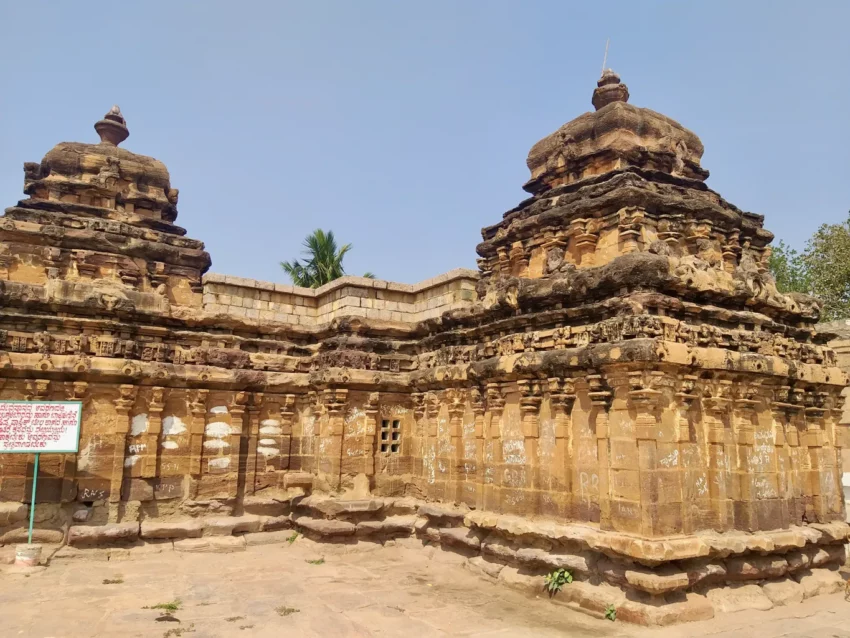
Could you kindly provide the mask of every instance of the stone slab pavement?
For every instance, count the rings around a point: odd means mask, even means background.
[[[131,637],[157,638],[272,637],[402,637],[463,636],[485,638],[531,637],[660,638],[691,636],[766,638],[850,638],[850,603],[840,594],[812,599],[794,607],[727,615],[710,621],[652,630],[599,619],[549,601],[544,595],[534,599],[501,585],[492,584],[461,567],[462,557],[432,548],[414,550],[397,546],[346,554],[345,547],[321,545],[301,537],[292,544],[252,546],[243,551],[226,554],[195,554],[144,548],[144,554],[131,550],[97,554],[100,560],[78,558],[52,562],[49,567],[25,573],[12,566],[0,567],[0,636],[36,638]],[[169,614],[151,607],[177,602],[177,609]]]

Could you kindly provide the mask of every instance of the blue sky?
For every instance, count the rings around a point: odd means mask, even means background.
[[[345,264],[352,275],[371,270],[382,278],[412,283],[458,267],[474,267],[481,226],[492,224],[524,197],[525,155],[536,141],[588,109],[609,36],[609,63],[629,86],[632,103],[662,112],[699,134],[706,148],[702,164],[713,173],[707,183],[740,208],[765,215],[767,229],[799,248],[820,223],[844,221],[850,208],[850,85],[848,81],[850,2],[719,1],[689,2],[447,1],[244,1],[53,2],[0,0],[0,82],[0,194],[4,208],[21,198],[23,161],[37,161],[59,141],[97,141],[92,125],[115,103],[120,105],[132,132],[123,147],[165,161],[180,195],[178,223],[208,246],[215,272],[284,282],[278,262],[298,255],[302,238],[316,226],[334,230],[340,239],[355,245]]]

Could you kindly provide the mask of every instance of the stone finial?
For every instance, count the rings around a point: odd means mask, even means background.
[[[115,104],[104,117],[94,125],[94,127],[101,139],[101,143],[117,146],[129,136],[129,131],[126,125],[126,121],[122,115],[119,107]]]
[[[593,91],[592,103],[596,110],[599,110],[610,103],[617,102],[628,102],[629,94],[627,86],[621,83],[620,78],[612,69],[606,69],[600,78],[597,83],[597,88]]]

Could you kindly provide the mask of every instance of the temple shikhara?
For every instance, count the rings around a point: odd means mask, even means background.
[[[593,108],[534,145],[528,157],[530,196],[482,231],[477,271],[455,270],[413,286],[347,276],[315,290],[209,273],[210,255],[176,223],[178,196],[163,162],[120,148],[130,131],[117,106],[95,124],[100,143],[60,143],[38,163],[25,163],[24,199],[0,217],[0,400],[82,400],[80,453],[43,455],[39,470],[35,539],[64,545],[55,557],[156,547],[185,551],[233,551],[296,531],[328,542],[429,544],[461,554],[482,577],[541,593],[544,574],[566,567],[576,579],[554,598],[597,612],[613,604],[620,620],[654,625],[708,618],[725,611],[787,604],[844,586],[839,574],[849,533],[842,490],[842,449],[850,437],[841,420],[846,377],[818,324],[819,308],[813,297],[779,292],[768,270],[771,237],[759,215],[741,211],[706,186],[700,138],[667,116],[629,104],[629,90],[612,71],[605,71],[592,95]],[[0,454],[0,544],[25,541],[33,456]]]

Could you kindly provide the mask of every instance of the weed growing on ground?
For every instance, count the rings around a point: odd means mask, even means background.
[[[571,572],[562,568],[553,571],[545,576],[545,587],[549,594],[551,596],[560,591],[564,585],[572,583],[573,579]]]
[[[289,536],[286,540],[290,545],[296,541],[299,536],[299,532],[293,532],[291,536]]]
[[[226,623],[227,622],[234,622],[238,620],[242,620],[246,618],[243,616],[234,616],[232,617],[225,618]]]
[[[325,559],[323,558],[318,558],[320,559],[310,560],[306,560],[307,563],[313,565],[321,565],[325,563]]]
[[[612,622],[616,620],[616,609],[613,604],[609,604],[605,610],[605,618],[608,620],[612,621]]]
[[[300,612],[300,610],[295,608],[285,606],[281,606],[275,609],[275,610],[280,616],[285,617],[291,615],[291,614]]]
[[[170,602],[164,603],[160,603],[156,605],[143,607],[143,609],[161,610],[168,614],[174,613],[180,609],[182,602],[180,599],[176,599]]]
[[[105,585],[114,584],[123,584],[124,580],[121,578],[118,578],[114,579],[105,579],[101,582]]]
[[[186,633],[195,633],[194,623],[192,623],[184,628],[173,628],[169,630],[164,633],[163,638],[169,638],[173,637],[178,638]]]
[[[239,627],[240,630],[251,629],[255,626],[253,625],[244,625]]]

